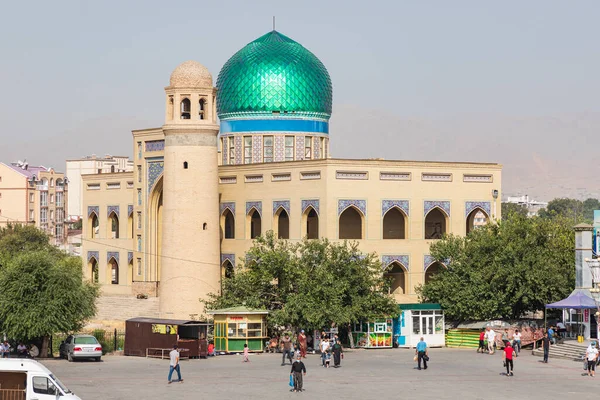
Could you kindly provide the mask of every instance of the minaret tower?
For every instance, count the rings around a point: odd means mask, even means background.
[[[219,239],[218,178],[217,163],[217,138],[219,127],[216,122],[215,98],[216,90],[213,86],[212,76],[206,67],[195,61],[186,61],[177,67],[170,76],[170,86],[166,87],[166,120],[163,130],[165,135],[163,189],[162,249],[159,310],[161,318],[196,319],[202,317],[204,307],[199,299],[206,299],[208,293],[217,293],[219,289],[220,272],[219,265],[220,244]]]

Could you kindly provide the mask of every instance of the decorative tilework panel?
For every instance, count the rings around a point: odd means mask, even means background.
[[[222,253],[220,257],[221,263],[222,266],[226,261],[229,261],[235,269],[235,254],[224,254]]]
[[[148,193],[150,193],[151,189],[158,179],[162,174],[164,170],[164,161],[156,161],[154,162],[149,162],[148,165]]]
[[[109,261],[113,258],[115,259],[118,264],[119,262],[119,252],[107,252],[107,262],[111,262]]]
[[[397,207],[401,210],[407,215],[405,216],[410,216],[409,209],[409,201],[407,200],[382,200],[382,216],[383,216],[391,209],[395,207]]]
[[[321,138],[319,137],[314,137],[313,141],[314,145],[313,154],[314,152],[314,159],[318,159],[321,158]]]
[[[88,206],[88,218],[91,217],[91,216],[94,212],[98,218],[99,216],[99,206]]]
[[[133,252],[128,252],[128,263],[132,263],[133,259]]]
[[[329,149],[328,143],[328,139],[325,139],[324,144],[324,158],[326,158],[327,159],[329,155],[328,152],[328,147]]]
[[[223,144],[221,148],[222,164],[223,165],[228,165],[228,161],[227,159],[229,150],[228,145],[228,139],[225,137],[224,136],[222,144],[223,142]]]
[[[99,259],[99,252],[97,251],[88,251],[87,256],[87,262],[89,263],[93,257],[98,263]]]
[[[163,151],[165,146],[165,141],[163,140],[155,140],[153,141],[146,141],[145,144],[145,152]]]
[[[431,265],[435,262],[437,260],[430,255],[424,255],[424,271]]]
[[[108,206],[107,207],[107,217],[110,216],[113,211],[116,214],[117,218],[120,218],[120,207],[117,205],[110,205]]]
[[[262,217],[262,202],[260,201],[254,201],[252,202],[246,202],[246,215],[249,213],[252,208],[255,208],[258,212],[261,217]]]
[[[288,216],[290,215],[290,201],[286,201],[288,200],[284,201],[273,201],[273,215],[275,215],[275,214],[280,207],[283,207],[286,212],[287,212]]]
[[[409,260],[409,256],[407,255],[383,255],[382,258],[382,265],[384,269],[394,262],[398,262],[399,263],[405,267],[407,271],[410,271]]]
[[[253,135],[252,138],[252,162],[255,163],[261,163],[263,160],[263,156],[262,152],[263,148],[263,139],[262,135]]]
[[[222,202],[224,203],[220,203],[220,215],[222,215],[225,210],[228,209],[229,209],[232,214],[235,215],[235,202]]]
[[[310,207],[312,207],[318,215],[319,213],[319,200],[317,199],[311,199],[307,200],[302,200],[301,203],[301,212],[303,215],[305,211]]]
[[[305,157],[304,150],[304,136],[296,136],[296,160],[304,160],[304,155]]]
[[[276,162],[280,162],[285,160],[285,136],[281,135],[277,135],[274,139],[274,161]]]
[[[365,217],[367,215],[366,210],[366,200],[358,200],[350,199],[348,200],[338,200],[338,215],[339,215],[347,208],[351,206],[355,207],[362,212]]]
[[[239,136],[235,136],[235,164],[243,164],[243,142],[242,144],[243,139],[241,135],[237,135]]]
[[[128,205],[128,217],[132,215],[134,210],[134,206],[132,205]]]
[[[478,208],[482,209],[487,215],[489,217],[491,214],[491,203],[489,202],[473,201],[467,201],[465,204],[465,217],[469,215],[472,211]]]
[[[449,218],[450,214],[450,202],[448,201],[424,201],[424,215],[427,215],[433,208],[438,207],[446,213]]]

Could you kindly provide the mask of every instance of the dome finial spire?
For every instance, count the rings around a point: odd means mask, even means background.
[[[275,16],[273,16],[273,31],[277,30],[275,28]]]

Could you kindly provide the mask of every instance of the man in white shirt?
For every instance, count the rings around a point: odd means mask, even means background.
[[[175,382],[183,382],[183,380],[181,376],[179,363],[180,357],[180,356],[177,345],[173,345],[173,350],[169,353],[170,357],[170,371],[168,377],[168,384],[172,383],[172,377],[173,371],[176,371],[178,376],[178,380]]]
[[[494,345],[496,337],[496,334],[494,330],[490,328],[489,329],[487,333],[488,346],[489,354],[493,354],[494,352]]]
[[[10,346],[8,342],[8,341],[5,340],[4,342],[0,344],[0,353],[2,354],[2,358],[9,358],[10,354]]]
[[[322,362],[322,366],[325,367],[325,362],[327,353],[327,349],[328,351],[330,345],[328,340],[326,337],[322,336],[320,343],[320,349]]]

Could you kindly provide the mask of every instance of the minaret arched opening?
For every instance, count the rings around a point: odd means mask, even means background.
[[[189,99],[185,98],[181,101],[180,106],[180,119],[191,119],[191,103]]]

